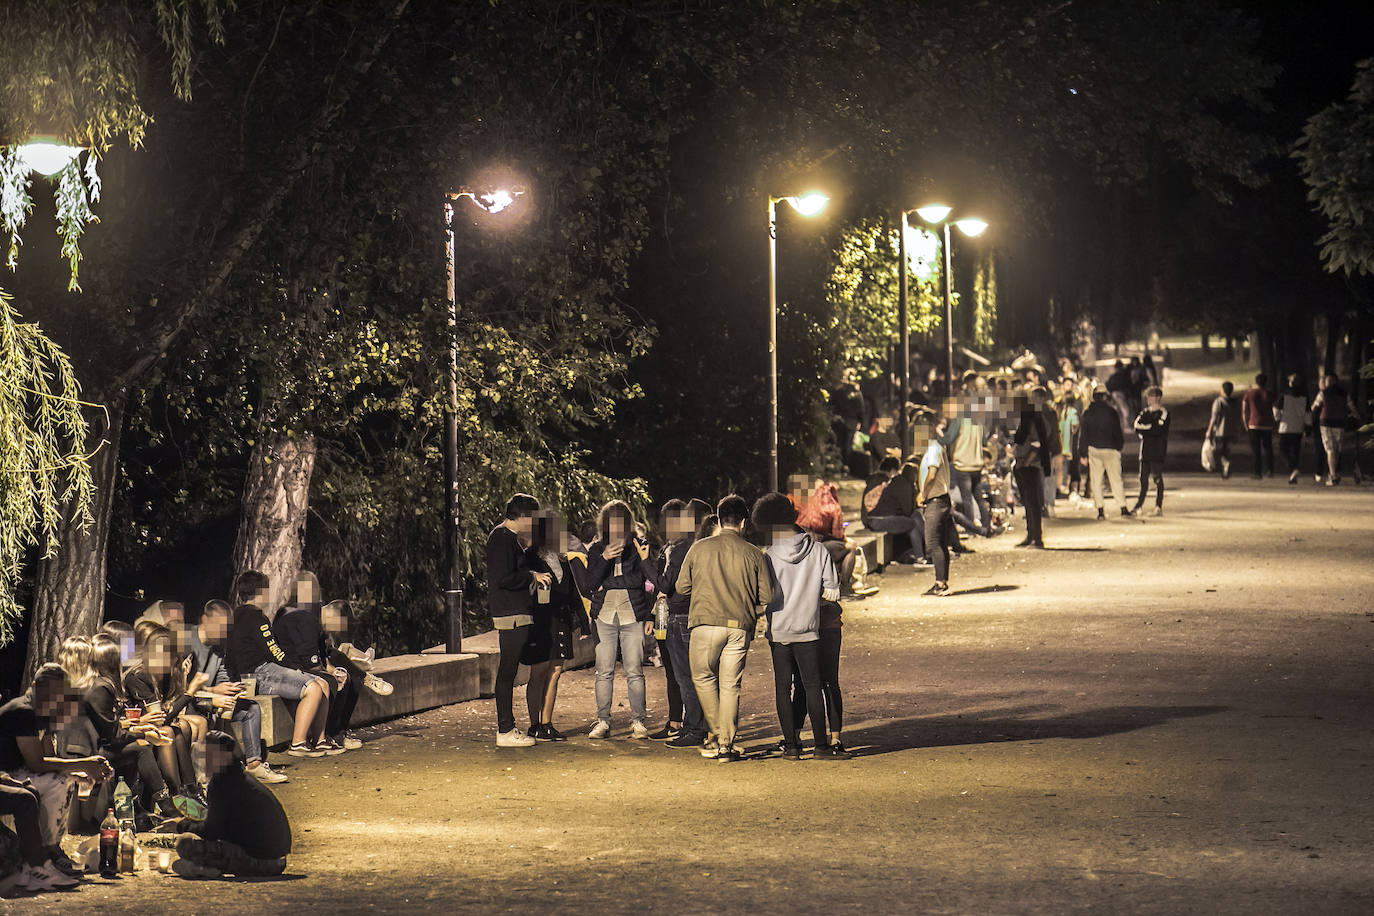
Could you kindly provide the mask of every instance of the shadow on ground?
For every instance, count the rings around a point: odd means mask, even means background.
[[[1034,740],[1097,738],[1160,725],[1173,720],[1212,715],[1225,711],[1225,706],[1114,706],[1057,716],[1029,718],[1024,714],[1030,710],[990,710],[986,712],[900,719],[844,731],[844,742],[859,755],[869,756],[911,749]]]

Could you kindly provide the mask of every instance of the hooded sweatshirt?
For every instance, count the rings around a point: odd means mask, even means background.
[[[771,642],[792,643],[815,641],[820,637],[820,599],[837,600],[839,592],[839,582],[830,554],[806,532],[798,531],[785,539],[773,544],[764,551],[772,587],[772,597],[767,606],[767,637]]]

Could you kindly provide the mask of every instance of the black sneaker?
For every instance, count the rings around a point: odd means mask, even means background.
[[[781,747],[781,755],[784,759],[791,760],[800,760],[801,756],[801,750],[800,746],[783,744]]]
[[[683,731],[666,741],[665,746],[677,749],[699,749],[702,745],[704,737]]]
[[[1098,507],[1096,514],[1096,520],[1105,520],[1105,514],[1104,509]]]
[[[1125,507],[1122,507],[1120,513],[1122,518],[1129,518],[1134,516],[1134,511]]]
[[[649,738],[653,740],[670,740],[676,737],[680,734],[680,729],[671,727],[665,724],[661,729],[650,734]]]
[[[947,595],[950,591],[948,584],[936,583],[922,594],[925,596],[931,596],[938,597]]]
[[[566,737],[549,723],[544,723],[539,726],[536,733],[532,736],[539,740],[559,742],[566,741]]]
[[[837,743],[826,746],[816,746],[814,756],[816,760],[845,760],[852,759],[853,754]]]

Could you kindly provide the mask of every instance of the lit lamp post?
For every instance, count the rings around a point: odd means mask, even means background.
[[[947,395],[951,397],[955,394],[953,364],[952,307],[952,265],[950,224],[956,225],[965,236],[974,237],[981,235],[989,225],[984,220],[973,218],[964,218],[952,221],[948,219],[953,208],[943,205],[929,205],[915,210],[926,223],[941,226],[943,235],[943,257],[946,353]]]
[[[829,200],[827,196],[818,192],[809,192],[801,196],[769,197],[768,210],[769,254],[769,368],[770,375],[769,486],[771,492],[777,492],[779,487],[778,430],[778,384],[776,318],[776,252],[777,218],[776,203],[786,201],[802,216],[811,217],[821,213]]]
[[[455,207],[459,200],[466,198],[488,214],[496,214],[510,207],[524,191],[502,189],[485,192],[462,189],[446,194],[444,204],[446,240],[449,356],[448,365],[448,402],[445,414],[445,433],[444,440],[446,495],[445,551],[448,577],[444,600],[449,623],[445,650],[452,655],[460,652],[462,639],[463,589],[461,514],[458,493],[458,377],[459,365],[457,333],[456,260],[454,225]]]
[[[83,150],[79,147],[63,144],[49,137],[38,137],[17,147],[18,156],[27,169],[49,178],[64,170]]]

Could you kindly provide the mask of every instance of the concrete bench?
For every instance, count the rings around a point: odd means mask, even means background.
[[[499,633],[495,629],[485,633],[464,637],[462,647],[465,652],[476,655],[479,665],[479,688],[481,697],[494,696],[497,671],[499,664]],[[578,635],[574,639],[574,658],[567,663],[566,668],[570,670],[586,667],[595,662],[595,645],[590,636]],[[522,664],[518,669],[515,685],[522,686],[528,683],[529,668]],[[424,650],[425,655],[443,653],[445,646],[437,646]]]
[[[350,726],[360,726],[441,706],[477,698],[480,694],[480,671],[479,656],[472,653],[454,655],[425,653],[421,655],[403,655],[376,659],[371,673],[393,684],[393,694],[384,697],[364,688],[349,722]],[[262,738],[268,747],[290,744],[294,725],[294,713],[297,703],[273,696],[253,696],[262,711]]]

